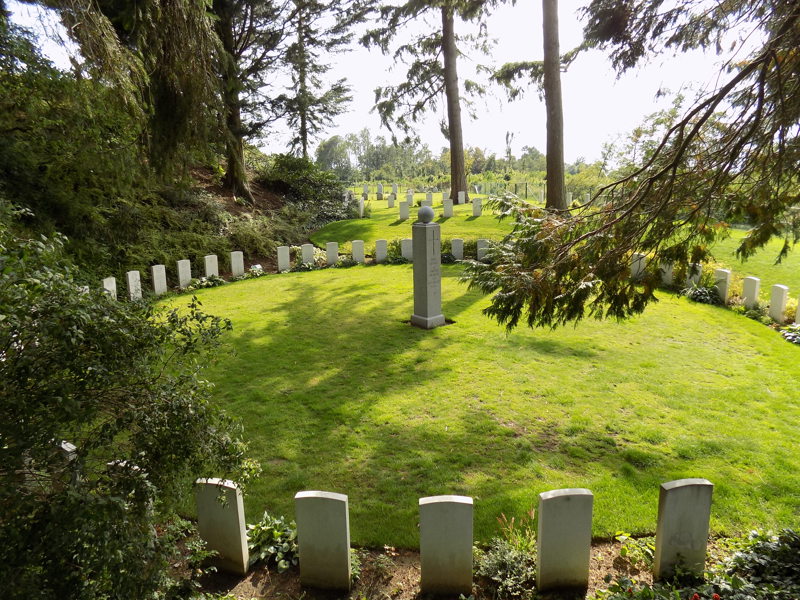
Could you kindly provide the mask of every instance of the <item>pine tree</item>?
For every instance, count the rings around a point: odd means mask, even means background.
[[[456,198],[461,190],[468,196],[465,165],[461,115],[461,87],[458,80],[457,66],[459,53],[457,42],[475,41],[474,38],[459,38],[455,32],[456,19],[481,22],[491,2],[444,0],[433,2],[422,2],[418,0],[408,0],[402,5],[381,7],[381,20],[385,25],[368,33],[361,41],[365,46],[377,46],[386,54],[390,53],[390,40],[396,36],[406,22],[422,19],[438,11],[441,22],[441,28],[400,45],[391,52],[397,62],[409,62],[405,80],[401,84],[376,89],[376,108],[384,125],[391,129],[396,125],[407,135],[415,123],[426,111],[435,111],[443,97],[448,118],[441,123],[442,132],[449,142],[451,161],[451,198]],[[468,79],[464,84],[464,92],[482,92],[481,87]]]
[[[294,38],[285,55],[285,62],[291,72],[292,84],[291,92],[282,94],[275,99],[273,105],[277,113],[283,116],[295,133],[291,141],[293,151],[307,160],[309,144],[321,133],[332,124],[334,118],[343,113],[351,100],[350,89],[343,78],[334,82],[326,89],[321,78],[332,66],[323,59],[330,54],[344,51],[351,40],[350,31],[353,26],[364,19],[367,11],[366,5],[359,1],[347,1],[319,2],[315,0],[293,0],[293,10],[287,22]]]

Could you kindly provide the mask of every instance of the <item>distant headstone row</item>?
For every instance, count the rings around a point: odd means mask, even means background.
[[[277,250],[277,270],[281,273],[291,271],[293,264],[291,258],[291,248],[287,246],[279,246]],[[351,259],[360,264],[366,264],[365,244],[363,240],[351,240]],[[339,242],[326,242],[325,262],[327,266],[333,266],[340,261]],[[374,262],[378,264],[386,262],[388,255],[388,240],[380,239],[375,242]],[[456,260],[464,260],[464,239],[454,238],[451,242],[451,252]],[[400,240],[401,256],[410,262],[413,262],[413,252],[412,239],[406,238]],[[308,263],[314,263],[314,245],[306,244],[301,247],[301,254],[297,262]],[[491,241],[485,239],[478,239],[476,243],[477,251],[477,260],[484,260]]]
[[[585,588],[589,582],[593,496],[591,490],[575,488],[539,493],[536,586],[539,591],[561,588]],[[473,499],[465,496],[445,495],[419,498],[419,518],[421,581],[422,593],[470,595],[472,589]],[[297,528],[301,584],[315,588],[349,590],[351,581],[349,508],[347,495],[322,491],[301,491],[295,495],[295,517]],[[705,479],[682,479],[661,484],[659,493],[655,556],[653,571],[656,580],[672,576],[678,566],[702,577],[706,556],[713,485]],[[248,570],[249,558],[242,495],[234,482],[215,479],[197,479],[196,484],[198,531],[210,549],[218,553],[220,567],[242,574]]]
[[[784,322],[784,314],[788,300],[789,290],[788,286],[777,284],[772,286],[769,304],[769,316],[778,323]],[[743,279],[742,284],[742,304],[749,309],[755,308],[759,304],[760,278],[750,276]],[[729,303],[732,274],[729,269],[714,269],[714,276],[715,286],[721,302],[725,304]],[[643,277],[647,262],[646,254],[634,253],[631,260],[630,276],[634,281]],[[699,284],[702,274],[702,264],[692,263],[689,267],[684,284],[688,287]],[[673,271],[673,264],[665,263],[659,266],[662,283],[669,285],[674,284]],[[800,301],[794,318],[795,322],[800,322]]]

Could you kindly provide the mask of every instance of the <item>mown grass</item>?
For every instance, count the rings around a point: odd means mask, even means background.
[[[209,375],[217,402],[242,420],[263,473],[250,487],[246,501],[247,521],[255,521],[264,509],[293,516],[293,494],[302,489],[321,489],[348,494],[353,543],[417,547],[417,499],[422,496],[454,493],[475,497],[475,536],[482,541],[497,533],[498,515],[521,515],[537,502],[539,492],[562,487],[587,487],[595,493],[594,535],[609,536],[617,531],[654,532],[659,483],[677,478],[706,477],[715,484],[712,523],[714,533],[737,533],[753,527],[800,526],[800,457],[796,451],[800,419],[797,378],[800,348],[782,340],[773,330],[725,309],[697,304],[665,293],[643,315],[622,323],[593,321],[554,331],[521,329],[509,334],[480,313],[489,300],[458,282],[459,266],[443,266],[444,314],[456,323],[428,332],[407,325],[413,303],[410,265],[360,267],[270,276],[197,292],[207,311],[231,318],[235,328]]]

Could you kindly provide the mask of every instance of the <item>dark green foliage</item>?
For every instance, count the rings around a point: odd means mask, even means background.
[[[800,324],[792,324],[781,329],[781,333],[784,338],[788,341],[795,344],[800,344]]]
[[[455,256],[451,253],[447,252],[443,252],[442,254],[441,252],[441,263],[444,264],[452,264],[456,262],[457,262]]]
[[[476,574],[487,579],[489,587],[495,598],[503,599],[516,598],[532,598],[535,592],[535,560],[532,555],[514,547],[510,542],[500,538],[494,538],[486,551],[481,553],[476,563]]]
[[[283,572],[298,564],[299,560],[298,555],[297,531],[295,522],[287,522],[283,516],[275,517],[266,512],[258,523],[248,525],[248,544],[252,562],[264,561],[268,564],[274,564],[279,572]]]
[[[700,286],[693,286],[685,288],[681,291],[681,295],[685,296],[691,300],[701,303],[715,305],[722,305],[723,303],[718,291],[716,287]]]
[[[729,574],[737,576],[759,586],[773,586],[783,592],[787,598],[793,593],[794,597],[800,596],[800,534],[789,529],[781,531],[777,536],[757,535],[753,536],[751,546],[735,554],[730,563]]]
[[[332,221],[357,217],[357,206],[353,203],[344,201],[345,189],[332,173],[319,169],[315,164],[305,159],[287,155],[276,155],[273,164],[269,170],[258,177],[259,182],[282,195],[288,206],[307,215],[303,225],[306,230],[315,230]]]
[[[652,585],[641,585],[630,579],[623,577],[616,580],[599,596],[606,600],[793,600],[800,597],[800,535],[790,530],[785,530],[776,536],[753,533],[749,539],[738,543],[742,547],[728,559],[712,566],[710,574],[706,581],[698,581],[681,574],[673,580]]]
[[[209,385],[199,375],[230,322],[204,314],[196,300],[186,310],[157,313],[143,303],[114,302],[100,292],[81,292],[62,253],[60,239],[21,240],[10,235],[7,217],[0,222],[0,425],[0,578],[4,583],[3,598],[81,598],[152,598],[157,590],[167,588],[168,565],[175,560],[178,538],[167,529],[197,476],[228,476],[243,482],[251,468],[245,460],[239,427],[208,401]],[[61,439],[76,445],[72,459],[57,449]]]

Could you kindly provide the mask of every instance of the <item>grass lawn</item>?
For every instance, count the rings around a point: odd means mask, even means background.
[[[565,487],[587,487],[595,493],[594,535],[609,536],[617,531],[654,532],[659,483],[685,477],[706,477],[715,484],[711,529],[718,533],[735,533],[754,527],[800,526],[800,408],[797,378],[800,346],[789,344],[765,326],[724,309],[694,303],[665,293],[645,314],[622,323],[593,321],[555,331],[519,329],[510,335],[480,313],[489,300],[459,283],[460,266],[443,266],[444,314],[456,323],[428,332],[404,324],[412,310],[411,265],[335,269],[264,277],[196,292],[207,311],[231,318],[235,328],[208,375],[215,384],[216,400],[243,421],[254,454],[265,469],[245,500],[248,522],[256,521],[263,510],[293,516],[293,494],[302,489],[321,489],[349,495],[352,540],[360,545],[417,547],[417,498],[437,494],[463,494],[475,497],[475,537],[484,541],[496,533],[498,515],[521,515],[537,502],[538,492]],[[187,297],[173,297],[169,304],[184,304]]]
[[[329,224],[311,235],[311,242],[324,249],[327,242],[340,242],[340,252],[350,252],[350,241],[359,239],[364,240],[368,254],[374,249],[374,240],[383,239],[391,240],[411,237],[411,226],[416,220],[417,207],[411,207],[408,220],[400,220],[398,202],[392,209],[386,208],[386,202],[371,200],[372,211],[371,218],[340,221]],[[510,229],[510,220],[499,223],[493,212],[484,205],[482,217],[472,217],[472,204],[454,205],[454,217],[445,219],[442,215],[441,194],[435,194],[433,207],[438,217],[436,221],[441,225],[441,234],[443,239],[452,238],[475,239],[483,238],[500,240]],[[424,199],[425,194],[415,194],[415,200]]]

